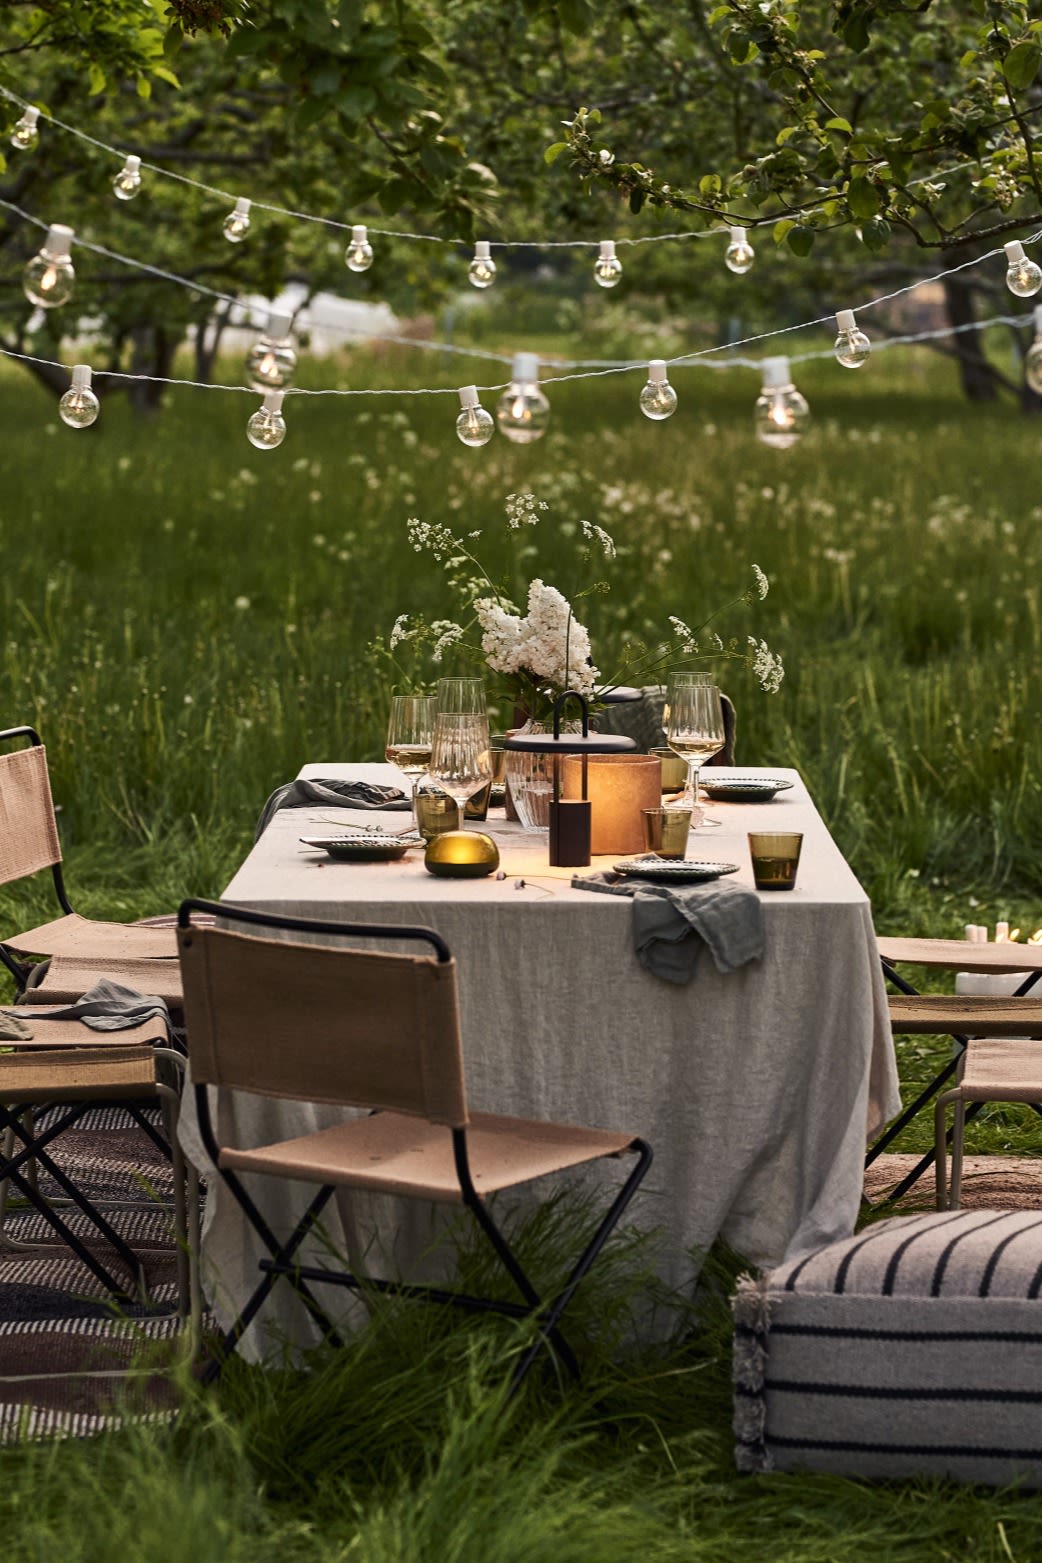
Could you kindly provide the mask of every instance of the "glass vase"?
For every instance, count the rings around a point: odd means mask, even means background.
[[[524,830],[532,832],[549,832],[549,810],[553,794],[553,756],[545,753],[531,753],[507,749],[506,763],[506,787],[518,820]],[[519,728],[513,728],[511,736],[553,732],[552,723],[530,719]],[[581,720],[568,720],[560,724],[560,732],[576,733],[582,730]]]

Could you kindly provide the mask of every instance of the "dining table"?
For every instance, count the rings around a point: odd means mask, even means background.
[[[788,783],[768,801],[711,801],[706,820],[690,835],[687,856],[735,866],[724,882],[751,890],[763,903],[763,955],[734,970],[719,970],[705,948],[687,985],[663,980],[640,964],[633,943],[633,902],[626,896],[590,892],[577,881],[612,868],[618,853],[579,869],[550,867],[546,833],[529,832],[494,809],[480,826],[499,847],[499,873],[472,879],[434,877],[420,847],[391,862],[338,861],[300,839],[363,829],[399,830],[409,816],[330,806],[284,808],[275,813],[222,895],[224,901],[283,916],[431,926],[446,940],[456,960],[468,1100],[474,1109],[632,1132],[651,1142],[655,1160],[626,1221],[645,1234],[650,1263],[667,1294],[690,1299],[705,1254],[719,1238],[756,1268],[791,1259],[853,1232],[861,1198],[865,1145],[900,1108],[896,1063],[869,901],[795,769],[760,767],[740,774]],[[444,1276],[443,1214],[343,1190],[326,1209],[323,1232],[303,1250],[303,1262],[318,1262],[330,1245],[367,1273],[427,1279]],[[256,1284],[260,1243],[217,1177],[209,1177],[200,1268],[208,1304],[226,1325]],[[324,1128],[351,1109],[235,1094],[223,1125],[243,1145]],[[754,891],[747,837],[749,830],[800,831],[804,837],[796,887],[787,892]],[[242,1345],[256,1359],[278,1345],[306,1346],[315,1339],[313,1322],[287,1285],[276,1288]],[[264,1178],[251,1185],[276,1233],[288,1232],[313,1190]],[[388,764],[319,762],[304,765],[299,776],[403,785],[403,776]],[[189,1089],[179,1130],[186,1153],[205,1176],[208,1170]],[[349,1324],[360,1304],[339,1291],[335,1301]]]

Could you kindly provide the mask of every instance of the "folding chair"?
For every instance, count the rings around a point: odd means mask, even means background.
[[[893,1033],[950,1035],[954,1043],[953,1056],[873,1144],[866,1158],[866,1168],[891,1144],[902,1129],[930,1102],[962,1066],[968,1046],[981,1040],[1035,1038],[1042,1039],[1042,947],[1011,942],[977,943],[967,941],[906,938],[878,938],[877,943],[886,980],[900,991],[887,997]],[[935,969],[985,974],[1025,974],[1014,992],[1006,996],[963,994],[920,994],[895,968],[906,963]],[[903,1196],[938,1159],[942,1149],[935,1144],[881,1201],[888,1204]],[[961,1133],[963,1123],[977,1114],[987,1097],[965,1097],[973,1103],[964,1118],[959,1117],[950,1134]]]
[[[169,1046],[165,1026],[152,1021],[114,1033],[100,1033],[75,1020],[49,1019],[45,1008],[31,1015],[32,1040],[5,1043],[0,1062],[0,1184],[12,1184],[118,1303],[140,1302],[145,1295],[142,1260],[99,1207],[80,1189],[52,1154],[53,1143],[99,1102],[122,1102],[135,1120],[171,1157],[174,1171],[174,1212],[180,1312],[188,1311],[189,1208],[198,1204],[195,1170],[187,1173],[174,1132],[168,1147],[139,1108],[147,1098],[163,1103],[175,1131],[184,1059]],[[66,1217],[76,1211],[130,1273],[131,1285]],[[58,1199],[49,1199],[38,1186],[36,1168],[46,1173],[61,1192]],[[51,1252],[37,1244],[17,1244],[20,1251]],[[37,1119],[35,1110],[46,1107],[52,1110]]]
[[[634,1195],[651,1162],[651,1148],[633,1135],[467,1111],[454,962],[444,941],[429,928],[306,921],[189,899],[179,910],[179,933],[189,1054],[201,1139],[224,1184],[267,1249],[260,1281],[223,1341],[209,1372],[216,1375],[280,1277],[287,1277],[330,1343],[341,1344],[337,1331],[311,1289],[318,1283],[416,1298],[538,1322],[539,1338],[516,1364],[511,1385],[516,1389],[545,1343],[550,1343],[570,1372],[578,1377],[576,1357],[558,1327],[566,1307]],[[298,1251],[336,1189],[364,1190],[465,1207],[492,1246],[523,1301],[503,1301],[441,1288],[359,1276],[346,1269],[299,1264]],[[553,1300],[541,1298],[487,1207],[490,1195],[558,1172],[630,1152],[638,1158]],[[210,1086],[286,1099],[334,1104],[366,1113],[315,1133],[245,1149],[219,1141],[207,1094]],[[250,1173],[320,1185],[288,1240],[280,1241],[239,1176]],[[199,913],[267,932],[286,931],[312,941],[349,938],[426,944],[435,954],[409,955],[323,943],[293,943],[218,926],[195,926]]]
[[[64,885],[61,854],[44,746],[34,729],[24,726],[0,731],[0,743],[27,737],[30,746],[0,754],[0,884],[8,884],[50,867],[61,915],[52,921],[0,941],[0,960],[22,990],[33,968],[24,956],[44,957],[58,955],[120,964],[139,959],[176,957],[176,935],[173,927],[137,926],[86,919],[74,912]]]

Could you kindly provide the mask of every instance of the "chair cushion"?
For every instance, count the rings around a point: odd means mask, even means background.
[[[944,1476],[975,1483],[1042,1485],[1042,1211],[963,1210],[890,1219],[779,1268],[760,1279],[744,1278],[733,1301],[736,1462],[742,1471],[807,1470],[872,1477]]]

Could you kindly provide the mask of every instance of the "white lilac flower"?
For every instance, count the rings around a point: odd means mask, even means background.
[[[781,657],[771,652],[765,640],[757,641],[756,637],[748,636],[748,643],[752,649],[752,663],[754,673],[765,692],[774,693],[779,689],[784,677],[784,670]]]
[[[606,558],[612,559],[616,558],[616,546],[614,540],[609,533],[599,526],[582,519],[580,523],[584,536],[599,543]]]
[[[767,596],[769,588],[769,580],[759,565],[754,563],[752,566],[757,597],[762,600]]]

